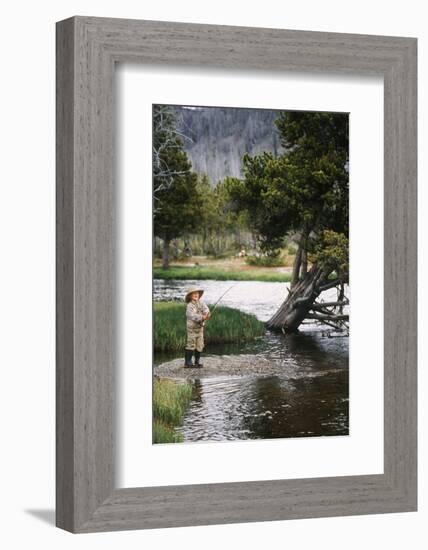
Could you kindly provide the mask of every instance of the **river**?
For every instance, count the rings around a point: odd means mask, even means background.
[[[194,390],[191,404],[178,431],[183,434],[185,441],[222,441],[226,440],[344,435],[349,434],[349,416],[348,337],[330,333],[328,328],[309,323],[304,325],[299,333],[290,335],[275,334],[268,331],[265,336],[244,344],[206,347],[205,354],[210,355],[234,356],[234,360],[266,361],[275,366],[274,374],[251,376],[231,376],[201,377],[193,379]],[[154,280],[154,300],[183,299],[186,289],[194,284],[204,289],[204,300],[211,305],[229,288],[234,285],[222,300],[222,304],[256,315],[260,320],[267,321],[286,297],[288,284],[246,281],[235,283],[231,281],[175,281]],[[155,354],[155,367],[166,361],[177,358],[177,354]],[[332,301],[336,296],[336,289],[331,289],[319,297],[325,301]]]

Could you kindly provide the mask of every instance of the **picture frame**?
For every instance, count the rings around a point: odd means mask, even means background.
[[[321,517],[413,511],[417,510],[417,239],[417,40],[410,38],[102,18],[74,17],[57,23],[57,195],[56,296],[57,304],[56,349],[56,526],[75,533]],[[330,72],[355,75],[381,75],[384,80],[384,474],[152,487],[115,488],[114,480],[116,448],[115,422],[115,293],[116,277],[115,256],[116,240],[114,146],[114,69],[119,62],[269,71]]]

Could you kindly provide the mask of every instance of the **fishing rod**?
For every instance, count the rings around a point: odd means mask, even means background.
[[[237,281],[223,293],[220,297],[215,303],[213,308],[210,312],[210,318],[211,316],[217,307],[219,303],[222,299],[233,287],[237,285],[239,281]]]

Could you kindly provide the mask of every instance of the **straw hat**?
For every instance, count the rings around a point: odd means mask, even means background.
[[[185,302],[189,302],[190,300],[190,295],[195,292],[198,292],[199,294],[199,298],[201,298],[204,292],[205,291],[197,287],[192,287],[188,289],[188,290],[185,297]]]

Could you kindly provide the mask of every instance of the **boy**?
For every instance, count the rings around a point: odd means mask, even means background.
[[[204,322],[209,319],[210,313],[209,309],[205,303],[200,300],[204,291],[198,288],[194,287],[189,289],[185,297],[185,301],[187,304],[186,312],[187,322],[187,340],[185,352],[185,361],[184,368],[190,368],[194,367],[199,368],[203,366],[200,362],[201,353],[204,346]],[[193,351],[195,354],[195,364],[193,365],[192,361]]]

